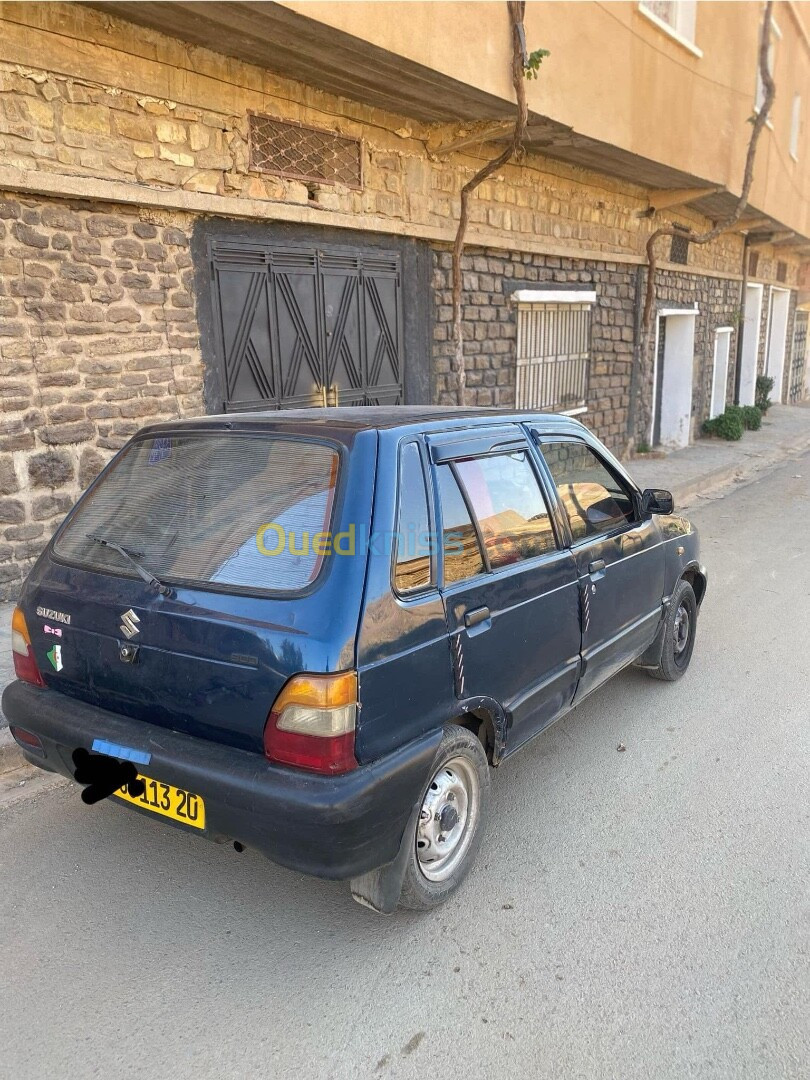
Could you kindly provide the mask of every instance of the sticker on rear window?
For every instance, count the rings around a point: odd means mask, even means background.
[[[168,459],[171,455],[171,441],[170,437],[161,437],[154,440],[152,446],[148,459],[148,464],[154,464]]]

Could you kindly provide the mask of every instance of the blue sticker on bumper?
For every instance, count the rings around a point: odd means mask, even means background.
[[[94,739],[91,748],[94,752],[104,754],[109,756],[143,765],[148,765],[151,759],[151,754],[104,740],[100,739]]]

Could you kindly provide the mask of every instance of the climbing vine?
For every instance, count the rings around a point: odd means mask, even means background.
[[[549,54],[548,50],[540,49],[527,53],[523,20],[526,6],[524,0],[507,0],[511,31],[512,51],[510,66],[516,101],[516,115],[514,129],[507,145],[502,152],[488,162],[462,187],[459,220],[453,250],[452,287],[453,339],[454,344],[453,365],[456,387],[457,403],[464,406],[466,395],[466,371],[464,357],[462,322],[462,259],[469,214],[469,200],[476,188],[510,161],[523,153],[523,145],[528,119],[528,110],[525,81],[537,78],[540,65]]]

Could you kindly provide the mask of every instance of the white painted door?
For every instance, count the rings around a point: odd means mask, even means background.
[[[692,400],[695,326],[697,312],[676,313],[666,312],[666,331],[663,360],[663,375],[661,383],[660,420],[660,443],[665,446],[684,447],[689,444]]]
[[[726,397],[730,348],[732,327],[722,327],[715,332],[712,388],[710,408],[710,417],[713,418],[723,413],[726,407]]]
[[[776,404],[782,402],[782,386],[785,358],[790,292],[786,290],[773,287],[771,291],[770,322],[768,338],[766,372],[775,381],[769,397]]]
[[[746,291],[743,330],[743,337],[738,404],[743,405],[753,405],[755,400],[755,392],[758,361],[763,294],[763,286],[758,284],[748,284]]]

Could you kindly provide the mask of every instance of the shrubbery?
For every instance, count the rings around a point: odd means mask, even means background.
[[[702,427],[704,433],[735,442],[742,437],[743,430],[757,430],[761,427],[762,419],[762,411],[756,406],[749,406],[729,405],[722,415],[705,421]]]
[[[755,406],[746,406],[730,405],[725,410],[726,414],[731,414],[740,418],[745,430],[757,430],[761,427],[762,415],[761,411]]]
[[[756,380],[755,399],[755,406],[760,410],[761,414],[766,413],[770,407],[772,403],[769,397],[769,393],[773,388],[774,382],[774,378],[764,375],[759,375]]]
[[[703,428],[704,433],[735,442],[741,438],[744,430],[743,420],[738,407],[732,406],[722,414],[712,419],[704,421]]]

